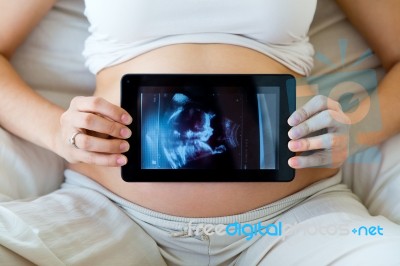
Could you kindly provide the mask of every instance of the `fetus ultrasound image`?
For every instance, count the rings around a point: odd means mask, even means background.
[[[141,144],[142,148],[141,155],[141,169],[275,169],[277,154],[277,102],[276,88],[267,88],[264,93],[259,93],[251,97],[242,93],[217,92],[209,93],[195,93],[188,90],[177,90],[172,92],[148,93],[142,92],[141,97]]]

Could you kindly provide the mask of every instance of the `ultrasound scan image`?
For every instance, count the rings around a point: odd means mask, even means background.
[[[238,93],[227,93],[207,95],[194,95],[178,92],[180,93],[142,93],[141,97],[142,115],[142,169],[227,169],[249,169],[272,168],[275,164],[274,160],[270,160],[269,166],[259,160],[265,160],[265,152],[260,151],[260,145],[265,146],[266,141],[271,144],[274,140],[270,131],[266,136],[263,130],[272,131],[265,126],[265,122],[260,124],[260,116],[256,99],[254,108],[249,107],[243,95]],[[273,145],[266,149],[274,149]],[[276,151],[270,150],[271,155]],[[264,136],[269,137],[267,141]]]

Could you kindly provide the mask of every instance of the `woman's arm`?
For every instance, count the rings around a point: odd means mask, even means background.
[[[351,132],[356,138],[357,142],[355,148],[365,145],[369,146],[378,144],[392,136],[400,132],[400,47],[400,0],[386,0],[382,1],[370,0],[336,0],[347,16],[350,21],[359,31],[363,35],[370,46],[380,59],[387,73],[378,86],[377,93],[380,106],[380,114],[382,127],[379,131],[372,133],[365,133],[368,131],[357,124],[352,125]],[[362,105],[368,106],[368,101],[363,101]]]
[[[122,157],[120,148],[122,140],[119,132],[124,128],[122,117],[126,112],[120,108],[95,97],[78,98],[74,100],[68,112],[37,94],[25,83],[11,65],[9,61],[16,49],[50,9],[54,4],[55,0],[34,0],[30,1],[16,0],[0,0],[0,50],[0,126],[12,133],[20,137],[52,151],[71,162],[83,162],[111,166],[122,165],[117,161]],[[99,138],[84,142],[92,146],[84,150],[77,149],[68,143],[68,139],[80,128],[93,130],[110,135],[115,138],[109,140]],[[106,118],[93,124],[91,118],[93,112],[97,112]],[[87,115],[79,115],[73,111],[77,108],[75,103],[79,103],[81,110]],[[86,140],[79,136],[81,142]]]
[[[26,1],[18,0],[11,1],[5,0],[0,0],[0,21],[2,26],[0,30],[0,125],[4,128],[16,135],[48,149],[53,150],[54,146],[52,142],[56,126],[54,122],[61,114],[63,110],[35,93],[19,76],[8,61],[12,56],[16,49],[24,40],[28,34],[38,23],[41,19],[51,8],[55,0]]]

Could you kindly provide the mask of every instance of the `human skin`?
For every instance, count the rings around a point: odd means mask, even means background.
[[[4,25],[16,25],[16,27],[0,29],[0,81],[1,99],[0,125],[16,135],[54,151],[71,163],[69,167],[92,178],[115,193],[131,201],[152,209],[171,214],[186,216],[218,216],[244,212],[277,200],[293,193],[317,181],[331,176],[337,172],[337,168],[313,169],[299,163],[299,158],[291,160],[291,166],[297,168],[295,181],[288,183],[272,184],[234,183],[212,184],[204,183],[154,184],[150,183],[136,184],[125,184],[120,177],[119,166],[127,161],[121,154],[129,147],[120,148],[129,134],[124,127],[132,121],[123,110],[119,108],[119,77],[125,72],[178,73],[287,73],[296,74],[266,56],[246,48],[226,45],[177,45],[158,49],[119,65],[102,71],[97,77],[96,97],[78,98],[74,100],[69,110],[64,110],[39,96],[24,83],[8,62],[16,48],[54,3],[47,0],[26,2],[0,0],[1,19]],[[399,96],[396,90],[400,75],[398,44],[399,29],[395,11],[399,10],[399,2],[395,0],[380,3],[377,10],[375,1],[338,1],[353,22],[366,37],[380,58],[388,73],[381,82],[378,90],[382,116],[383,130],[374,136],[366,135],[360,136],[364,141],[376,144],[400,131],[400,112],[391,112],[398,108]],[[113,138],[97,138],[95,143],[82,133],[77,136],[77,145],[82,149],[78,150],[68,144],[68,138],[78,129],[86,128],[92,130],[94,125]],[[376,10],[385,14],[384,19],[367,20],[371,5]],[[310,141],[300,141],[295,151],[299,152],[310,149]],[[307,119],[307,112],[299,111],[300,123]],[[98,119],[86,113],[93,113],[94,107],[101,115]],[[339,155],[338,165],[344,159]],[[350,130],[360,132],[355,126]],[[381,34],[382,27],[388,32]],[[98,153],[99,149],[107,152]],[[196,62],[195,66],[189,62]],[[22,110],[19,106],[26,106]]]
[[[120,168],[114,168],[83,164],[70,164],[69,167],[90,177],[110,190],[128,200],[145,207],[165,213],[189,217],[230,215],[244,212],[270,203],[293,193],[317,181],[330,176],[337,172],[337,168],[313,169],[309,168],[296,171],[295,181],[287,183],[190,183],[125,183],[120,176]],[[293,75],[298,75],[262,54],[246,48],[236,46],[220,44],[205,45],[191,44],[181,44],[160,48],[113,67],[101,71],[97,76],[97,85],[95,96],[105,99],[114,105],[118,105],[120,101],[119,88],[120,78],[123,73],[289,73]],[[92,99],[79,97],[64,115],[65,122],[70,129],[78,116],[76,106],[90,105]],[[94,139],[81,134],[77,138],[77,146],[99,151],[102,149],[101,144],[96,144]],[[331,101],[331,112],[337,114],[339,120],[344,118],[337,103]],[[99,127],[96,121],[90,121],[84,128]],[[321,100],[321,110],[327,109],[328,101]],[[321,148],[321,139],[314,142],[317,147],[308,147],[312,149]],[[344,144],[341,151],[345,151],[346,142],[337,141],[338,146]],[[311,106],[305,106],[307,110],[313,110]],[[345,155],[338,161],[343,162]],[[338,124],[335,128],[343,126]],[[196,62],[195,66],[190,62]]]

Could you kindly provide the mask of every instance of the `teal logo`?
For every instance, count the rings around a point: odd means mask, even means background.
[[[368,226],[370,227],[364,226],[360,226],[359,228],[355,228],[351,231],[354,235],[363,236],[383,236],[383,228],[379,225],[375,226]]]
[[[313,94],[299,95],[299,102],[304,103],[316,95],[323,95],[337,101],[341,104],[343,111],[350,117],[353,130],[350,139],[350,147],[359,147],[359,149],[365,149],[367,153],[372,155],[363,158],[368,158],[368,163],[379,163],[381,160],[381,154],[376,148],[368,146],[362,143],[358,137],[376,132],[382,129],[382,123],[380,113],[380,107],[378,97],[372,97],[376,92],[378,84],[378,77],[376,71],[372,69],[359,70],[359,65],[372,56],[373,52],[369,49],[361,53],[359,57],[349,61],[347,53],[349,44],[345,38],[338,41],[338,46],[340,57],[339,63],[335,63],[327,56],[317,51],[316,50],[315,59],[327,66],[327,70],[332,69],[332,73],[311,76],[299,80],[298,84],[308,84]],[[357,161],[356,157],[350,157],[347,162],[354,163],[362,163]],[[339,69],[346,69],[344,72]]]
[[[262,225],[261,221],[255,224],[248,224],[246,223],[244,224],[236,222],[234,223],[228,224],[225,230],[226,230],[226,234],[232,236],[236,235],[243,236],[241,235],[246,236],[246,240],[251,240],[253,237],[258,235],[263,236],[282,236],[282,222],[275,223],[277,224],[271,223],[266,225]]]

